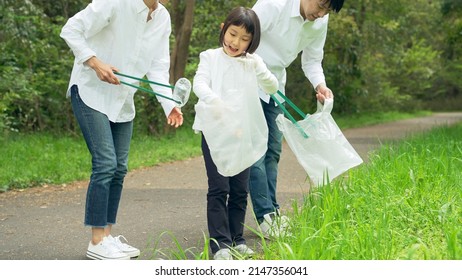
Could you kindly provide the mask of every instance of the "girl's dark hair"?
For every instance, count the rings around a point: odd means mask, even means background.
[[[252,39],[246,52],[251,54],[255,52],[260,42],[260,22],[256,13],[252,10],[248,8],[241,7],[237,7],[232,10],[227,17],[224,23],[223,27],[221,31],[219,40],[220,46],[223,46],[224,40],[224,36],[227,30],[230,25],[243,26],[248,33],[252,34]]]

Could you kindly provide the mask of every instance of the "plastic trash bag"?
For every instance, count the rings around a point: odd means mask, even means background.
[[[267,149],[268,130],[260,102],[259,97],[255,94],[250,94],[242,90],[229,90],[221,96],[224,99],[217,99],[213,104],[207,104],[200,101],[195,105],[196,117],[200,119],[201,129],[209,147],[212,159],[221,175],[228,177],[238,174],[253,164],[264,155]]]
[[[179,78],[175,84],[172,95],[173,95],[173,99],[175,100],[179,107],[182,107],[188,102],[191,90],[191,83],[188,79],[184,78]]]
[[[276,119],[278,127],[282,132],[290,148],[295,155],[298,161],[307,173],[314,184],[321,185],[331,181],[335,178],[351,168],[352,168],[364,162],[347,140],[332,117],[331,113],[333,106],[333,99],[326,99],[323,105],[318,104],[318,110],[297,123],[309,137],[305,138],[299,128],[293,123],[281,114]]]

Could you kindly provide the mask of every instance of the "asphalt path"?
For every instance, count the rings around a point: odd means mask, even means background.
[[[202,157],[196,157],[187,160],[163,164],[153,167],[129,172],[126,179],[117,222],[113,229],[114,235],[123,234],[131,244],[143,250],[140,259],[166,258],[177,252],[193,252],[187,258],[194,258],[194,254],[202,251],[207,234],[206,217],[206,203],[207,181]],[[0,194],[0,260],[78,260],[85,259],[85,253],[90,237],[90,229],[83,227],[83,219],[85,196],[88,180],[65,185],[55,186],[48,185],[20,191],[10,191]],[[462,121],[462,112],[454,113],[439,113],[426,117],[405,120],[384,124],[344,130],[344,134],[366,163],[371,152],[385,142],[399,140],[410,135],[424,131],[439,125],[448,125]],[[295,158],[291,150],[284,143],[278,180],[278,197],[283,213],[290,211],[293,201],[299,199],[310,190],[306,178],[306,174]],[[260,239],[246,228],[245,237],[249,245],[258,250]],[[249,203],[246,225],[251,228],[256,228]],[[177,244],[182,248],[177,250]]]

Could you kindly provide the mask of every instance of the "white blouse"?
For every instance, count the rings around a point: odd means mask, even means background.
[[[193,126],[194,130],[202,132],[208,144],[212,158],[220,174],[224,176],[232,176],[249,167],[265,154],[267,149],[268,129],[258,94],[259,86],[264,92],[275,93],[278,87],[277,79],[267,68],[260,57],[254,53],[252,58],[245,57],[237,58],[228,56],[222,48],[206,50],[200,54],[200,62],[193,83],[193,90],[200,100],[195,106],[196,114]]]
[[[87,7],[68,20],[62,29],[60,36],[65,40],[75,55],[75,59],[69,86],[77,85],[79,89],[79,94],[86,105],[107,115],[110,121],[117,122],[125,122],[133,120],[135,116],[135,110],[133,98],[136,89],[125,85],[114,85],[100,81],[94,70],[82,64],[94,55],[103,62],[118,68],[121,73],[140,78],[146,75],[148,79],[168,85],[170,64],[169,49],[169,37],[171,33],[171,23],[170,16],[165,7],[159,4],[157,9],[152,13],[152,20],[146,22],[149,10],[142,0],[94,0]],[[172,101],[160,97],[156,98],[161,104],[167,117],[176,104]],[[170,97],[172,93],[170,88],[151,85],[154,91]],[[118,76],[120,80],[138,85],[135,80]]]

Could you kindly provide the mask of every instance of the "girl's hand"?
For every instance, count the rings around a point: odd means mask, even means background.
[[[246,53],[245,56],[244,56],[240,58],[239,59],[250,65],[255,69],[257,75],[263,72],[267,69],[265,64],[263,60],[260,56],[248,53]]]

